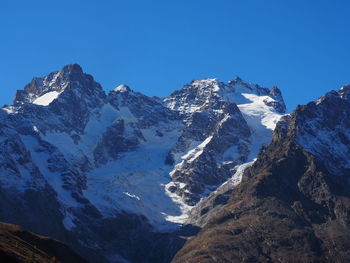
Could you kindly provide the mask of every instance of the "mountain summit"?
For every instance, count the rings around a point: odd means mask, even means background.
[[[67,89],[76,89],[83,88],[82,92],[102,92],[102,89],[99,84],[95,83],[91,75],[84,74],[82,68],[76,64],[64,66],[61,71],[54,72],[43,78],[35,78],[28,84],[24,88],[24,90],[18,90],[15,95],[14,104],[32,103],[35,104],[45,106],[49,105],[52,101],[56,99],[61,93]]]

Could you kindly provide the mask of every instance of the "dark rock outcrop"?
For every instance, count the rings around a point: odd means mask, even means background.
[[[37,235],[26,230],[19,226],[11,224],[0,223],[0,261],[5,263],[26,263],[30,262],[45,263],[85,263],[89,262],[77,254],[66,245],[56,240],[50,238]]]

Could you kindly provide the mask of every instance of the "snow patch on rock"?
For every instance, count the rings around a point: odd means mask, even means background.
[[[46,93],[43,95],[35,99],[32,103],[38,105],[44,106],[48,106],[51,103],[56,99],[57,99],[61,92],[53,91]]]

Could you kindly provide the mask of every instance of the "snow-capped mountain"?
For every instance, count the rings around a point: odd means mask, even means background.
[[[280,117],[285,111],[285,106],[279,91],[275,88],[271,90],[265,89],[259,86],[246,83],[238,78],[225,84],[215,79],[207,79],[193,82],[164,100],[168,108],[178,113],[185,126],[180,138],[168,157],[168,162],[176,164],[170,174],[172,181],[168,186],[168,190],[182,197],[187,204],[194,205],[203,197],[207,195],[232,176],[232,172],[237,165],[253,160],[257,155],[261,146],[268,143],[272,135],[272,131]]]
[[[350,194],[349,187],[350,179],[349,166],[350,140],[350,86],[348,85],[337,91],[331,91],[316,101],[300,106],[292,113],[282,118],[275,129],[272,141],[268,146],[264,146],[255,162],[241,174],[242,182],[235,188],[230,187],[210,196],[195,208],[193,221],[199,225],[205,225],[202,231],[187,243],[177,254],[172,262],[206,263],[213,262],[341,262],[350,262]],[[229,190],[231,191],[225,205],[218,208],[212,205]],[[209,207],[217,210],[211,212],[210,218],[206,218],[200,213]]]
[[[36,78],[22,90],[17,91],[13,105],[0,109],[0,184],[2,200],[0,204],[0,220],[20,224],[33,231],[58,238],[71,244],[83,254],[92,257],[95,261],[124,262],[166,262],[165,258],[149,258],[150,240],[157,238],[167,252],[168,259],[182,244],[179,237],[169,232],[178,231],[198,203],[224,185],[240,183],[243,167],[255,160],[261,147],[270,142],[275,125],[285,112],[285,106],[280,91],[276,88],[268,89],[237,79],[224,83],[216,79],[196,80],[166,98],[148,97],[132,90],[124,84],[106,94],[93,77],[84,73],[79,65],[68,65],[44,78]]]

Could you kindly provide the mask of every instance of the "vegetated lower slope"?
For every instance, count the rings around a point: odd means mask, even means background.
[[[177,254],[172,262],[177,263],[244,262],[350,262],[350,192],[349,188],[350,118],[350,87],[346,86],[336,92],[331,91],[317,101],[297,108],[291,115],[286,117],[278,124],[273,136],[273,142],[268,146],[263,148],[256,162],[245,171],[242,182],[234,191],[227,205],[216,214],[198,235],[189,241],[185,245]]]
[[[0,223],[0,262],[5,263],[87,263],[88,261],[84,259],[64,244],[54,239],[37,235],[26,230],[19,226],[5,223]]]

